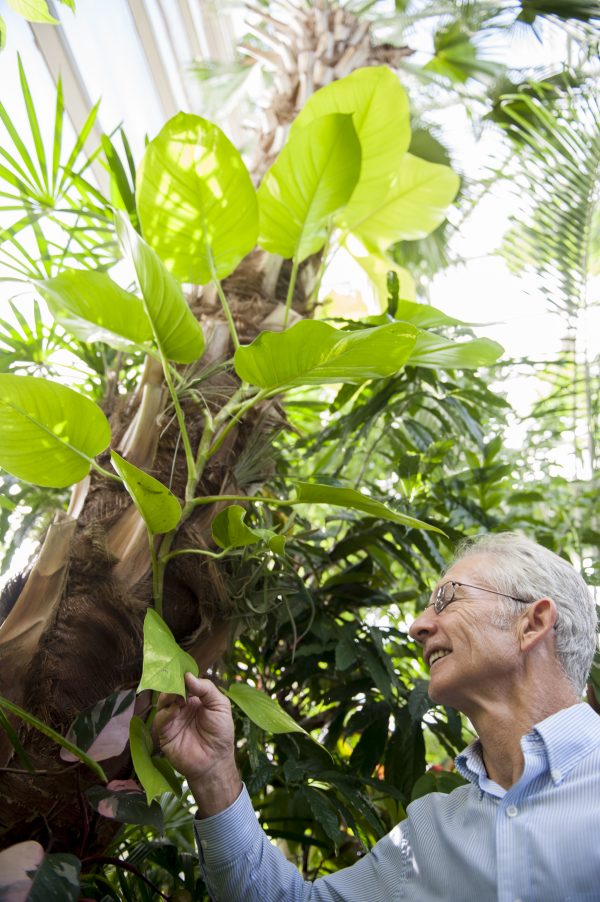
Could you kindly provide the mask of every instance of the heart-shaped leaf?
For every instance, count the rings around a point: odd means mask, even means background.
[[[408,149],[411,136],[408,99],[396,75],[387,66],[359,68],[349,75],[324,87],[311,96],[292,125],[291,137],[319,117],[333,113],[353,113],[353,122],[360,142],[362,160],[360,177],[352,196],[344,211],[349,217],[356,217],[384,200],[396,175],[400,161]]]
[[[296,486],[296,498],[294,503],[315,503],[333,505],[360,511],[374,517],[398,523],[411,528],[437,532],[443,534],[442,530],[432,525],[406,515],[394,511],[385,505],[353,489],[313,483],[298,482]]]
[[[283,333],[263,332],[248,346],[238,348],[233,359],[238,376],[249,383],[271,391],[295,386],[345,382],[359,383],[369,379],[383,378],[397,373],[410,356],[418,330],[407,323],[395,323],[367,330],[341,331],[323,322],[303,320]]]
[[[215,277],[226,278],[255,246],[258,232],[258,214],[255,190],[241,156],[217,125],[196,115],[179,113],[168,122],[148,146],[137,174],[137,202],[144,235],[172,273],[183,282],[205,284]]]
[[[115,692],[79,714],[69,729],[66,738],[85,751],[93,760],[100,761],[119,755],[127,745],[129,733],[129,723],[134,712],[135,696],[134,690]],[[68,761],[78,760],[72,753],[63,748],[59,754],[62,759]]]
[[[218,514],[212,522],[212,535],[216,544],[223,549],[242,547],[260,542],[265,542],[274,553],[283,554],[285,547],[285,537],[265,528],[251,528],[244,521],[247,511],[239,505],[230,505]]]
[[[153,743],[151,735],[143,720],[135,714],[130,721],[130,749],[136,775],[145,791],[148,805],[159,795],[165,792],[172,792],[172,787],[160,769],[156,765],[156,761],[152,758]]]
[[[413,240],[425,237],[445,219],[448,207],[457,194],[460,182],[456,173],[447,166],[431,163],[406,153],[399,162],[394,176],[385,193],[379,197],[367,196],[360,203],[353,201],[340,211],[335,217],[336,224],[341,228],[358,236],[367,248],[383,253],[389,245],[400,240]]]
[[[18,478],[38,485],[61,488],[72,484],[87,476],[93,458],[108,446],[110,439],[110,427],[101,409],[89,399],[67,387],[42,378],[0,373],[0,466]]]
[[[489,366],[496,362],[504,350],[502,346],[496,342],[485,338],[456,342],[432,333],[420,330],[409,364],[433,368],[442,368],[473,369],[483,366]]]
[[[101,341],[116,347],[126,347],[129,342],[141,343],[152,339],[152,330],[141,299],[118,286],[106,273],[87,270],[66,269],[53,278],[37,281],[34,285],[47,303],[52,316],[68,331],[83,341],[91,343]]]
[[[180,503],[174,494],[165,485],[127,461],[115,452],[111,451],[111,460],[114,468],[122,479],[129,494],[152,534],[162,534],[170,531],[175,528],[181,519],[182,511]]]
[[[144,307],[156,340],[168,359],[181,363],[190,363],[200,358],[204,349],[204,339],[202,329],[190,310],[180,285],[167,269],[153,249],[139,236],[123,213],[115,211],[117,233],[123,253],[131,262],[135,270],[143,299]]]
[[[88,789],[85,794],[93,809],[103,816],[121,823],[136,824],[153,827],[159,833],[164,832],[164,821],[162,809],[155,800],[149,805],[141,790],[115,789],[112,782],[106,787],[95,786]]]
[[[232,683],[224,693],[258,726],[268,732],[272,733],[307,732],[294,721],[289,714],[283,710],[279,704],[264,693],[245,683]]]
[[[266,250],[300,262],[323,247],[327,239],[331,215],[349,200],[360,175],[361,148],[350,114],[334,113],[315,119],[304,128],[294,131],[273,165],[265,175],[258,191],[260,222],[259,244]]]
[[[178,645],[170,629],[154,609],[149,608],[144,619],[144,650],[143,673],[137,690],[152,689],[161,692],[178,694],[185,698],[186,694],[184,680],[185,672],[190,671],[197,677],[199,672],[197,662]]]

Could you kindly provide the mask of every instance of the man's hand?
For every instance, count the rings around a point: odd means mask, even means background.
[[[230,702],[209,680],[197,678],[186,672],[185,679],[188,697],[186,702],[179,696],[163,694],[159,696],[154,726],[163,752],[173,766],[184,775],[197,802],[200,815],[206,817],[215,814],[229,806],[237,797],[241,789],[241,783],[234,759],[234,730]]]

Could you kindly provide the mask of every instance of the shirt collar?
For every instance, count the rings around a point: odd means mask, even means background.
[[[561,710],[535,725],[531,732],[521,739],[521,743],[525,753],[525,740],[541,741],[545,751],[551,776],[556,786],[588,754],[600,744],[600,718],[588,704],[582,702]],[[456,759],[457,770],[464,778],[481,787],[481,778],[487,778],[480,739],[475,739]]]

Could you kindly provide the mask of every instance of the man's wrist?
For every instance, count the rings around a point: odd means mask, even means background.
[[[230,806],[238,798],[242,788],[242,782],[236,766],[232,763],[218,773],[205,775],[188,781],[188,785],[197,804],[199,818],[206,818],[218,814]]]

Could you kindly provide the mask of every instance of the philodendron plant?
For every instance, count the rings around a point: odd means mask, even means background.
[[[441,223],[458,190],[459,178],[450,168],[419,159],[408,152],[411,133],[407,97],[395,75],[385,67],[361,69],[313,94],[293,124],[287,142],[256,191],[242,157],[217,125],[198,116],[181,113],[169,121],[147,147],[136,176],[137,218],[135,226],[122,210],[115,210],[116,232],[123,256],[135,274],[135,287],[121,285],[105,271],[66,269],[34,285],[57,322],[80,339],[143,349],[154,366],[161,366],[185,458],[185,490],[177,497],[169,487],[115,449],[110,452],[111,470],[96,459],[111,445],[111,427],[99,406],[70,387],[30,376],[0,374],[0,466],[17,478],[43,486],[64,487],[84,481],[91,469],[125,486],[147,531],[153,575],[153,601],[144,623],[144,664],[139,689],[184,693],[184,671],[198,672],[197,661],[178,646],[162,616],[165,568],[175,556],[201,555],[215,560],[247,545],[262,546],[267,554],[285,556],[286,531],[254,527],[245,521],[248,503],[270,506],[334,505],[422,530],[444,529],[399,512],[352,488],[297,481],[287,498],[233,494],[202,494],[198,489],[204,474],[234,428],[253,410],[297,387],[364,383],[393,376],[405,365],[444,368],[471,368],[494,363],[502,349],[486,338],[456,342],[428,330],[449,322],[441,312],[398,297],[384,314],[336,326],[307,318],[290,325],[293,296],[304,261],[320,254],[322,271],[334,248],[343,246],[369,260],[371,273],[398,269],[385,252],[396,241],[424,237]],[[249,344],[241,343],[223,283],[255,247],[292,262],[287,297],[275,329],[263,331]],[[181,284],[212,287],[221,304],[234,352],[227,367],[235,386],[218,408],[196,399],[203,427],[192,434],[188,423],[190,401],[180,365],[194,365],[210,348],[210,340],[189,307]],[[133,762],[150,804],[159,793],[178,785],[162,759],[154,757],[147,724],[133,713],[133,701],[119,693],[74,725],[71,739],[92,758],[107,754],[98,738],[109,722],[128,723]],[[229,697],[262,727],[271,731],[300,729],[276,704],[252,686],[233,685]],[[174,542],[184,524],[203,504],[220,507],[212,522],[211,547],[180,547]],[[95,801],[100,811],[110,808],[106,795]]]

